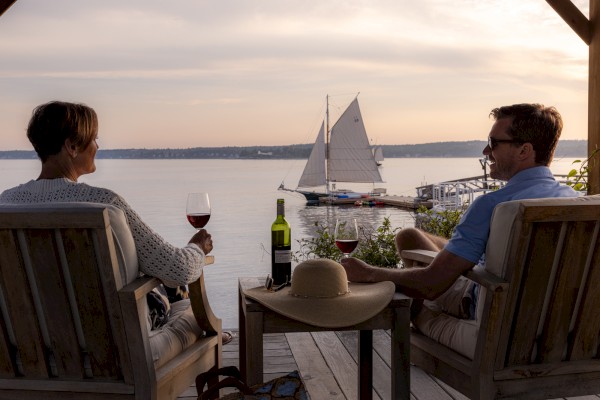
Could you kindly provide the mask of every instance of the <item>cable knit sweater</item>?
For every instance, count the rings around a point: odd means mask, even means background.
[[[169,285],[184,285],[198,279],[201,274],[205,259],[203,251],[196,244],[189,244],[182,249],[171,245],[144,223],[140,217],[126,202],[122,197],[110,190],[71,181],[66,178],[54,179],[34,180],[5,191],[0,196],[0,203],[19,204],[47,203],[56,202],[89,202],[113,205],[124,211],[135,242],[139,266],[139,270],[145,274],[159,278]]]

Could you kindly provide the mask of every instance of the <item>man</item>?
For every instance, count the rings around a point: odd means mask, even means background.
[[[462,274],[483,260],[489,234],[492,212],[497,204],[511,200],[552,197],[574,197],[578,194],[570,187],[557,183],[549,168],[563,125],[561,117],[556,108],[535,104],[517,104],[493,109],[490,114],[495,120],[488,137],[488,143],[482,152],[490,161],[490,174],[492,178],[508,181],[504,188],[478,197],[467,210],[449,241],[413,228],[401,229],[396,238],[396,244],[399,252],[410,249],[421,249],[439,251],[432,263],[425,268],[391,269],[374,267],[354,258],[342,259],[342,264],[346,270],[349,280],[355,282],[376,282],[389,280],[395,283],[397,289],[411,297],[436,301],[425,301],[412,323],[424,333],[472,358],[474,350],[469,344],[471,340],[460,336],[477,334],[476,324],[471,323],[472,329],[461,325],[460,318],[474,319],[474,307],[468,307],[463,300],[476,297],[472,292],[477,289]]]

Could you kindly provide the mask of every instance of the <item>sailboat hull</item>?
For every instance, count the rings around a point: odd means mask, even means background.
[[[329,196],[325,193],[313,192],[298,190],[296,190],[296,192],[301,194],[305,197],[307,201],[312,202],[318,202],[320,198]]]
[[[320,198],[322,197],[326,197],[329,195],[326,193],[322,192],[308,191],[296,189],[290,189],[285,187],[283,183],[279,186],[278,190],[282,190],[297,193],[302,194],[309,203],[318,203]]]

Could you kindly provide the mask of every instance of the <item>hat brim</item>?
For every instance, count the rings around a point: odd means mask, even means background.
[[[395,292],[395,286],[392,282],[387,281],[370,284],[349,283],[349,293],[331,298],[307,298],[292,295],[289,287],[276,292],[269,291],[262,287],[258,287],[244,290],[245,295],[272,310],[289,318],[315,326],[327,328],[338,328],[355,325],[365,321],[373,317],[383,310],[390,302]]]

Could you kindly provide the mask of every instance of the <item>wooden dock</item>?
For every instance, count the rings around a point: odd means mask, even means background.
[[[358,333],[350,330],[345,332],[329,332],[270,334],[264,335],[264,382],[298,369],[301,375],[312,400],[330,400],[357,399],[357,349]],[[373,399],[389,400],[391,396],[390,369],[390,342],[389,331],[375,331],[373,337],[374,388]],[[468,400],[465,396],[414,366],[411,369],[411,400]],[[238,353],[239,347],[237,332],[234,332],[234,340],[223,348],[223,366],[235,365],[239,367]],[[196,388],[192,386],[181,395],[177,400],[195,400],[197,396]],[[564,400],[600,400],[600,396],[571,397]]]
[[[376,206],[380,205],[385,206],[391,206],[409,210],[416,210],[422,205],[428,208],[432,207],[432,201],[420,201],[417,197],[407,196],[385,195],[387,196],[372,196],[357,198],[341,198],[335,197],[331,198],[327,197],[321,197],[319,200],[321,204],[340,205],[354,205],[358,203],[363,206]]]

